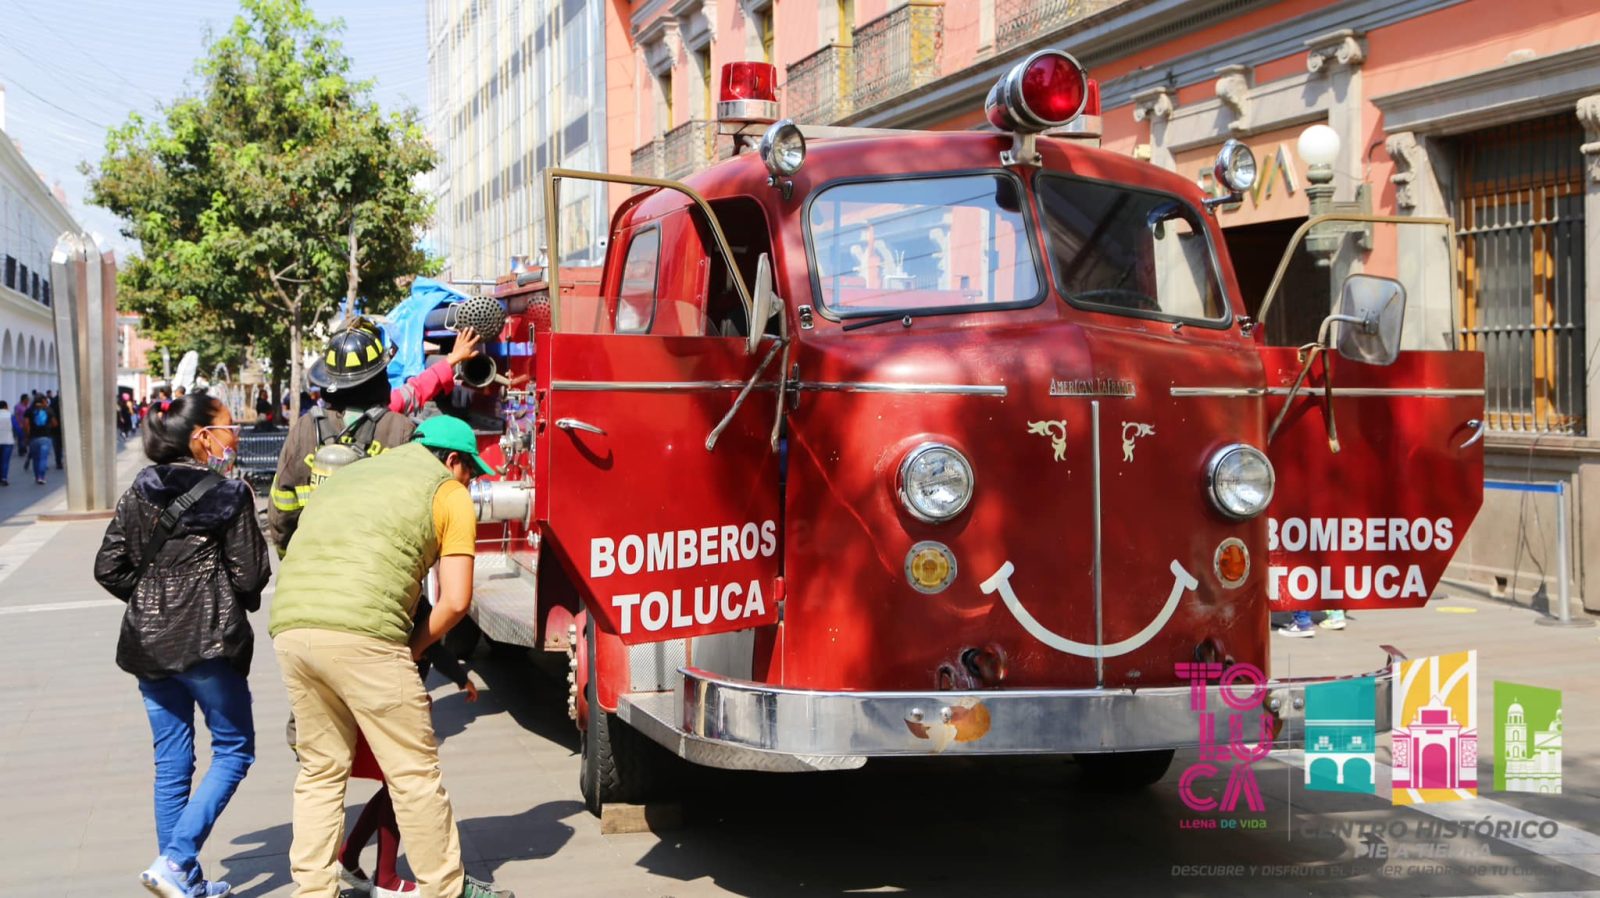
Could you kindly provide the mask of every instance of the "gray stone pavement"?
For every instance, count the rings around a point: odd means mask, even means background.
[[[1551,840],[1455,839],[1468,857],[1381,862],[1358,836],[1326,831],[1341,824],[1436,821],[1420,811],[1390,808],[1382,774],[1379,797],[1306,793],[1288,755],[1260,764],[1268,828],[1257,832],[1197,832],[1180,828],[1193,815],[1177,799],[1181,759],[1161,784],[1135,795],[1106,795],[1082,781],[1078,767],[1057,759],[991,762],[933,759],[874,765],[852,773],[784,776],[698,772],[688,778],[684,826],[659,834],[603,835],[578,796],[576,738],[564,711],[564,682],[518,655],[488,654],[472,662],[484,690],[476,706],[440,682],[434,690],[446,779],[460,823],[469,871],[531,896],[800,896],[886,892],[925,895],[1053,895],[1120,891],[1134,895],[1545,895],[1600,894],[1600,838],[1590,833],[1600,806],[1599,633],[1536,627],[1528,610],[1467,598],[1439,598],[1426,610],[1358,614],[1347,630],[1300,641],[1275,639],[1275,673],[1286,676],[1374,668],[1383,660],[1376,645],[1391,642],[1413,655],[1479,649],[1482,798],[1436,811],[1476,821],[1530,815],[1556,822],[1560,837]],[[112,663],[120,609],[92,582],[90,566],[104,523],[38,524],[30,516],[60,503],[58,485],[31,495],[32,482],[0,494],[0,843],[0,896],[141,895],[134,876],[154,854],[150,801],[149,733],[133,681]],[[264,632],[264,617],[256,621],[262,640],[252,673],[259,757],[201,856],[211,874],[231,880],[245,898],[290,895],[286,857],[293,760],[280,737],[288,706]],[[1498,678],[1562,688],[1567,712],[1564,794],[1537,796],[1492,792],[1492,681]],[[365,800],[372,784],[356,781],[348,797],[352,809]],[[129,477],[140,461],[130,448],[120,461]]]

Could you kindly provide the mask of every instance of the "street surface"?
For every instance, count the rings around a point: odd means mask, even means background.
[[[974,763],[939,759],[876,765],[854,773],[781,776],[700,772],[691,779],[681,826],[658,833],[603,835],[577,793],[577,736],[565,713],[565,683],[511,652],[479,655],[472,667],[485,688],[476,706],[435,677],[435,716],[469,872],[529,896],[764,896],[896,893],[919,895],[1316,895],[1331,896],[1600,895],[1600,835],[1600,756],[1598,631],[1538,627],[1531,611],[1469,598],[1439,597],[1425,610],[1357,614],[1347,629],[1306,640],[1273,639],[1278,676],[1371,669],[1383,661],[1379,643],[1395,644],[1413,657],[1475,648],[1479,651],[1480,799],[1403,810],[1389,807],[1387,768],[1378,769],[1379,796],[1306,793],[1293,752],[1258,764],[1267,807],[1264,830],[1195,830],[1177,789],[1182,755],[1161,784],[1128,797],[1098,793],[1071,762],[1051,759]],[[65,503],[58,472],[47,490],[19,480],[0,494],[0,700],[0,896],[142,896],[135,876],[153,856],[149,732],[133,680],[112,662],[121,608],[93,583],[90,565],[105,523],[36,523],[35,516]],[[265,633],[265,612],[257,616],[258,650],[252,672],[259,758],[201,854],[209,874],[232,881],[243,898],[290,895],[286,855],[294,761],[282,739],[288,705]],[[1496,678],[1562,689],[1567,713],[1563,795],[1535,796],[1492,791],[1492,683]],[[1417,838],[1450,819],[1482,831],[1485,835]],[[125,482],[142,461],[130,446],[120,458]],[[373,784],[356,780],[349,793],[352,809],[366,799]],[[1389,836],[1381,842],[1360,826],[1382,824]]]

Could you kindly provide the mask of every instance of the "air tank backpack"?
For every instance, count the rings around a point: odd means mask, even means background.
[[[308,413],[313,417],[317,435],[318,447],[306,460],[310,472],[309,485],[313,491],[340,468],[380,453],[384,448],[374,439],[378,424],[387,410],[381,407],[368,409],[355,421],[340,431],[335,431],[327,418],[325,409],[317,406]]]

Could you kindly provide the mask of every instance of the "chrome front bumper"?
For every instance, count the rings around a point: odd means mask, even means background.
[[[826,692],[791,689],[727,678],[692,667],[682,668],[682,684],[677,691],[624,694],[618,702],[621,719],[687,760],[707,766],[782,772],[860,767],[870,757],[1069,754],[1198,747],[1202,715],[1213,714],[1215,740],[1226,741],[1230,712],[1217,686],[1208,686],[1205,712],[1192,711],[1190,688],[892,692]],[[1296,747],[1302,742],[1306,686],[1367,676],[1376,678],[1376,731],[1389,731],[1392,662],[1405,656],[1385,645],[1390,662],[1371,673],[1268,681],[1262,709],[1280,719],[1274,748]],[[1260,727],[1247,711],[1244,738],[1254,741]],[[1241,695],[1248,689],[1240,682],[1234,692]]]

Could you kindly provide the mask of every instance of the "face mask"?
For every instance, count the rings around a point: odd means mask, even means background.
[[[207,468],[214,473],[223,476],[230,474],[236,464],[237,456],[236,450],[232,448],[225,448],[221,457],[208,453]]]

